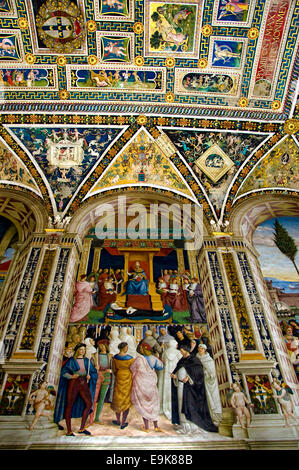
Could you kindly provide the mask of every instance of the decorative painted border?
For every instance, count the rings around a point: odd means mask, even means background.
[[[94,10],[95,20],[98,21],[110,21],[123,22],[134,21],[135,16],[134,5],[134,0],[128,0],[129,11],[128,16],[122,16],[114,15],[113,13],[110,15],[106,14],[106,15],[101,14],[100,7],[101,0],[96,0],[94,3]]]
[[[248,43],[248,39],[239,37],[234,37],[236,38],[230,37],[216,36],[212,36],[210,39],[209,50],[208,63],[210,68],[215,68],[215,70],[217,70],[221,69],[224,73],[233,71],[234,70],[239,70],[243,69],[245,62]],[[219,66],[216,65],[212,63],[213,53],[214,44],[217,40],[236,42],[242,42],[243,44],[243,48],[240,67],[227,67],[219,65]]]
[[[237,97],[240,95],[241,79],[241,75],[237,73],[232,73],[230,69],[227,73],[234,81],[234,86],[232,92],[224,94],[219,93],[207,93],[207,92],[187,90],[187,89],[183,87],[182,82],[183,77],[188,74],[208,74],[215,75],[216,73],[214,69],[198,69],[175,69],[175,79],[174,92],[181,95],[196,96],[207,96],[212,98],[217,97],[224,99],[231,96]],[[224,75],[219,71],[218,71],[219,75]]]
[[[122,65],[117,64],[113,65],[108,64],[104,66],[102,65],[100,66],[88,67],[85,65],[66,65],[67,83],[67,89],[70,91],[83,92],[85,91],[106,93],[109,92],[108,97],[111,97],[110,93],[112,92],[117,93],[132,92],[132,88],[115,88],[107,86],[102,88],[92,87],[74,87],[72,84],[72,75],[80,70],[86,70],[90,71],[97,70],[119,70],[131,72],[140,72],[144,71],[153,73],[154,72],[161,72],[162,76],[161,85],[161,90],[139,89],[133,90],[138,94],[150,93],[151,94],[164,93],[166,89],[166,67],[158,67],[153,70],[151,67],[139,67],[133,66],[129,67],[125,65],[121,64]]]
[[[230,21],[224,21],[226,20],[221,21],[217,20],[217,12],[220,5],[221,0],[214,0],[214,5],[212,21],[212,25],[215,26],[223,26],[244,27],[249,27],[251,26],[256,2],[252,0],[248,0],[252,3],[249,7],[247,19],[245,22],[241,21],[236,22]]]
[[[172,51],[168,52],[163,51],[159,52],[154,52],[149,50],[148,46],[150,39],[150,25],[149,21],[150,15],[150,3],[160,3],[159,0],[146,0],[145,5],[144,16],[145,20],[144,37],[144,57],[166,57],[175,55],[179,58],[198,58],[199,52],[201,25],[203,14],[203,6],[204,2],[200,2],[197,0],[170,0],[164,3],[167,3],[193,5],[197,7],[197,20],[195,24],[194,39],[194,45],[193,52],[176,52]]]
[[[30,32],[33,53],[37,55],[38,54],[44,55],[47,54],[51,56],[60,56],[62,55],[48,48],[41,48],[38,43],[38,36],[37,32],[36,27],[35,17],[31,1],[29,0],[25,0],[25,3],[28,14],[28,21]],[[67,55],[74,56],[80,56],[88,54],[87,43],[87,37],[83,43],[82,47],[79,49],[75,49],[72,53],[68,53]],[[77,5],[81,9],[84,16],[86,16],[85,9],[84,0],[76,0]]]
[[[147,122],[143,125],[150,129],[155,126],[168,127],[178,127],[178,130],[184,130],[184,128],[188,128],[199,131],[203,130],[208,131],[223,130],[239,132],[240,131],[272,132],[285,134],[283,128],[283,123],[277,122],[259,122],[247,119],[246,112],[242,119],[229,120],[223,117],[215,119],[211,117],[207,118],[201,118],[190,116],[186,117],[174,116],[163,116],[157,115],[151,116],[147,116]],[[82,125],[117,124],[121,125],[128,124],[135,125],[140,114],[126,114],[125,112],[121,115],[116,116],[111,114],[109,110],[104,114],[86,114],[83,109],[80,113],[68,115],[67,122],[64,114],[55,114],[43,113],[35,114],[34,110],[27,113],[22,113],[18,112],[15,114],[0,113],[0,123],[7,124],[29,124],[54,125],[58,124],[67,125]]]
[[[34,93],[26,93],[25,96],[23,91],[21,97],[14,89],[15,93],[8,92],[5,98],[5,104],[0,111],[0,115],[11,113],[24,113],[36,116],[36,113],[63,113],[78,114],[82,113],[91,114],[107,114],[111,115],[138,114],[151,114],[160,115],[166,118],[200,119],[235,120],[242,119],[263,121],[263,124],[280,122],[281,123],[288,119],[291,106],[291,101],[276,110],[271,109],[270,106],[265,106],[265,102],[260,102],[257,107],[250,103],[250,106],[243,108],[238,107],[236,99],[230,101],[231,108],[226,107],[227,99],[221,101],[220,105],[218,102],[219,98],[211,99],[211,103],[194,102],[194,97],[185,95],[180,96],[185,99],[184,103],[177,100],[181,97],[175,97],[175,103],[166,103],[145,101],[143,96],[133,102],[121,96],[111,98],[111,93],[109,104],[106,99],[110,94],[106,94],[103,101],[102,93],[96,91],[91,95],[91,91],[72,93],[65,100],[59,99],[58,92],[36,97]],[[226,117],[223,118],[224,111]]]
[[[134,41],[135,37],[134,33],[124,32],[117,32],[113,31],[109,32],[97,31],[96,33],[97,55],[100,64],[108,65],[112,63],[118,64],[122,63],[123,64],[133,64],[135,55],[134,52]],[[103,37],[124,38],[129,38],[130,40],[129,48],[130,54],[130,59],[132,59],[128,62],[126,61],[120,62],[122,61],[103,61],[102,59],[101,48],[101,38]]]

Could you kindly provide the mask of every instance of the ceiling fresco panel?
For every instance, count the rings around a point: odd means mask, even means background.
[[[6,62],[10,61],[15,62],[21,62],[24,60],[24,56],[21,35],[20,31],[16,31],[12,29],[7,30],[3,29],[0,34],[0,62]]]
[[[95,128],[81,127],[52,127],[50,128],[30,126],[26,127],[12,127],[8,128],[10,132],[26,151],[34,165],[41,173],[51,193],[54,206],[58,211],[63,211],[69,203],[80,186],[94,168],[99,162],[109,147],[111,147],[117,136],[121,134],[124,128],[104,127]]]
[[[269,134],[259,134],[228,132],[224,131],[208,132],[204,130],[162,128],[178,150],[184,157],[197,176],[199,180],[205,189],[211,202],[216,210],[220,210],[225,197],[226,192],[239,171],[255,152],[265,141],[269,139]]]
[[[213,16],[213,20],[212,24],[216,26],[225,26],[225,25],[229,26],[250,27],[252,22],[252,19],[255,7],[255,2],[251,0],[229,1],[219,0],[215,0],[214,5]]]
[[[170,189],[175,192],[182,193],[195,200],[195,198],[182,177],[168,159],[161,151],[159,147],[149,135],[142,129],[114,160],[87,196],[90,196],[97,192],[105,190],[105,188],[121,186],[152,186]]]
[[[193,58],[198,58],[200,32],[199,27],[201,23],[203,2],[196,0],[174,0],[167,2],[161,2],[153,0],[145,0],[145,16],[144,21],[145,25],[144,42],[144,56],[157,57],[165,57],[174,55],[178,57]]]
[[[299,191],[299,149],[297,144],[291,137],[287,137],[280,143],[255,166],[242,185],[237,194],[238,196],[251,191],[264,188],[275,188],[284,187]]]
[[[0,183],[4,183],[11,184],[14,188],[19,186],[27,188],[41,195],[40,191],[36,183],[26,167],[19,159],[18,157],[12,154],[11,150],[7,148],[0,139]]]
[[[109,112],[118,113],[121,105],[129,113],[138,112],[140,102],[150,114],[175,114],[216,117],[221,116],[263,120],[286,120],[291,108],[290,97],[299,74],[296,60],[299,6],[290,0],[242,0],[229,2],[222,0],[172,0],[166,3],[153,0],[87,0],[76,0],[71,8],[67,0],[61,0],[58,8],[48,0],[16,0],[15,6],[19,19],[15,17],[11,0],[4,0],[3,9],[0,13],[0,52],[1,82],[4,92],[5,110],[29,109],[31,104],[38,110],[78,111],[82,105],[87,112],[100,112],[108,107]],[[21,64],[15,71],[12,61]]]
[[[18,16],[16,6],[14,0],[4,0],[1,2],[0,11],[0,18],[6,18],[6,17],[10,18],[14,18]]]
[[[58,7],[57,3],[50,0],[43,2],[39,0],[26,0],[26,7],[28,14],[28,20],[30,31],[32,50],[34,54],[60,54],[66,52],[70,54],[84,55],[87,54],[87,45],[85,31],[85,9],[83,0],[76,0],[72,3],[64,1]],[[73,3],[74,7],[70,7]]]

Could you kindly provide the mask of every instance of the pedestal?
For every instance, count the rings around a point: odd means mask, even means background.
[[[233,436],[232,427],[234,423],[235,419],[235,416],[233,410],[234,409],[228,408],[227,409],[223,409],[222,414],[222,419],[218,427],[219,434],[223,435],[224,436],[232,437]]]
[[[30,432],[29,427],[34,417],[34,415],[24,417],[12,416],[6,416],[0,417],[0,447],[8,448],[13,447],[26,448],[29,443],[38,441],[40,442],[57,437],[58,433],[58,428],[56,424],[43,417],[39,419],[34,429]]]
[[[251,426],[247,430],[248,438],[254,440],[262,440],[266,441],[277,440],[283,441],[281,440],[299,439],[299,426],[285,426],[285,421],[283,416],[278,414],[271,415],[255,415],[252,419]]]

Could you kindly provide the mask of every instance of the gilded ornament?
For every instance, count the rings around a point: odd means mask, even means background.
[[[239,100],[238,105],[241,107],[247,107],[248,105],[248,99],[245,97],[241,97]]]
[[[89,65],[91,65],[92,66],[97,64],[98,60],[97,56],[93,55],[88,56],[88,60],[87,58]]]
[[[135,34],[142,34],[144,29],[144,27],[142,23],[140,22],[135,22],[133,26],[133,30]]]
[[[207,24],[205,25],[203,25],[202,30],[202,35],[206,37],[208,37],[212,34],[213,30],[212,26]]]
[[[140,125],[145,125],[147,122],[147,117],[144,115],[140,115],[139,117],[138,115],[137,122]]]
[[[247,34],[248,38],[253,40],[257,38],[259,36],[259,32],[258,28],[254,27],[253,27],[249,29]]]
[[[208,63],[208,62],[205,58],[201,58],[201,60],[200,58],[197,64],[198,68],[199,68],[203,69],[207,67]]]
[[[33,54],[29,53],[28,52],[25,56],[25,61],[29,64],[34,64],[36,60],[36,58]]]
[[[299,120],[297,119],[288,119],[284,124],[284,129],[285,133],[290,134],[294,134],[298,132],[299,130]]]
[[[69,92],[66,90],[60,90],[59,93],[59,97],[61,100],[65,100],[68,99],[69,95]]]
[[[87,25],[87,29],[89,32],[93,32],[97,30],[97,24],[94,20],[90,20],[89,22],[88,20],[86,27]]]
[[[57,57],[57,58],[56,62],[58,66],[65,66],[67,62],[67,60],[64,56],[61,56]]]
[[[169,58],[166,58],[165,63],[166,67],[171,68],[173,68],[175,65],[175,59],[171,57],[167,57]]]
[[[19,18],[17,22],[18,23],[18,27],[22,30],[27,29],[28,27],[28,22],[26,18]]]
[[[134,64],[135,62],[135,65],[139,66],[143,66],[144,64],[144,58],[141,56],[137,56],[139,57],[135,57]]]
[[[166,93],[165,97],[165,101],[169,103],[173,102],[175,98],[175,97],[174,93],[170,92],[168,93]]]
[[[272,111],[273,110],[278,110],[281,106],[281,102],[278,100],[274,100],[271,104]]]

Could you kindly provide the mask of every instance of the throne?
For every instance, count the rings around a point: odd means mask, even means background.
[[[124,280],[121,291],[117,296],[116,302],[119,306],[124,308],[131,307],[139,309],[158,311],[161,312],[163,308],[161,297],[156,291],[155,283],[153,277],[153,257],[161,250],[158,248],[146,247],[148,248],[131,247],[127,248],[123,247],[118,247],[119,252],[124,255]],[[126,290],[127,283],[129,279],[128,272],[132,272],[136,261],[138,261],[145,274],[148,281],[148,293],[145,295],[140,294],[132,295],[127,295]],[[141,281],[141,275],[140,277],[140,283]]]

